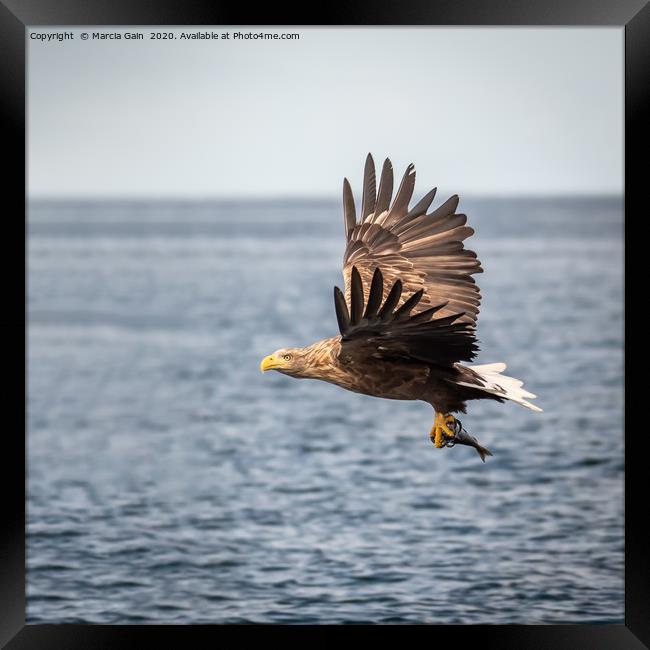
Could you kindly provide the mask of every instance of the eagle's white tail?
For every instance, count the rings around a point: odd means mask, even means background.
[[[537,412],[542,412],[541,408],[529,402],[526,398],[532,399],[537,396],[523,389],[523,382],[517,379],[501,374],[506,368],[506,363],[494,363],[492,364],[466,366],[479,375],[484,384],[480,389],[486,392],[508,399]],[[465,382],[456,382],[457,384],[477,388],[476,384]]]

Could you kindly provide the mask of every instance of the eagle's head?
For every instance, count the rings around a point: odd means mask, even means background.
[[[310,366],[305,350],[301,348],[283,348],[277,350],[263,359],[260,364],[260,369],[263,373],[268,370],[276,370],[281,373],[296,377],[303,377],[305,370]]]

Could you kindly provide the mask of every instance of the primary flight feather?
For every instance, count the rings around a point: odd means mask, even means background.
[[[542,410],[530,401],[535,395],[522,389],[522,382],[502,374],[506,364],[468,365],[461,363],[471,361],[478,350],[475,333],[481,295],[472,275],[483,271],[475,253],[465,248],[463,242],[475,232],[466,225],[467,215],[455,213],[460,199],[455,195],[427,214],[435,195],[434,188],[409,210],[415,184],[415,168],[409,164],[393,200],[393,172],[390,160],[384,162],[377,189],[374,160],[369,153],[365,165],[360,218],[357,219],[354,197],[347,178],[343,183],[344,226],[347,241],[343,261],[344,291],[334,287],[334,306],[340,334],[301,348],[281,348],[261,361],[262,372],[272,369],[294,377],[320,379],[358,393],[391,399],[425,401],[432,405],[436,413],[430,436],[436,448],[464,444],[475,448],[483,461],[491,453],[466,431],[452,413],[466,411],[466,402],[473,399],[510,400],[536,411]]]

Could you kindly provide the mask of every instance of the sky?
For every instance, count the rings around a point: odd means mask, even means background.
[[[340,197],[342,178],[347,175],[359,195],[365,154],[372,152],[378,165],[389,155],[399,177],[408,163],[415,163],[419,178],[427,179],[420,195],[435,185],[444,194],[486,195],[621,194],[623,183],[623,28],[270,28],[266,27],[88,28],[31,29],[28,44],[28,190],[30,198],[162,198],[185,199],[291,197]],[[235,32],[299,34],[299,40],[233,39]],[[220,39],[180,39],[181,33],[218,32]],[[92,33],[121,33],[121,40],[92,39]],[[174,39],[150,39],[151,32],[173,32]],[[61,41],[47,36],[66,31],[75,38]],[[141,32],[143,40],[124,39],[126,32]]]

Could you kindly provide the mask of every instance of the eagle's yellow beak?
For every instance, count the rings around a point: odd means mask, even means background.
[[[278,359],[273,355],[268,355],[260,362],[260,367],[261,373],[279,366],[280,364]]]

